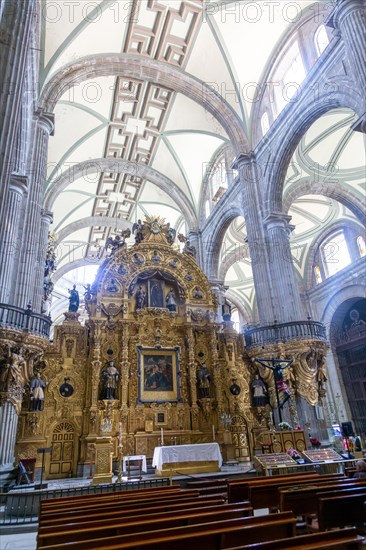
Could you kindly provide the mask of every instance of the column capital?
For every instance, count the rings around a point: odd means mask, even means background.
[[[28,187],[29,179],[27,176],[20,174],[13,173],[10,177],[9,186],[9,191],[15,193],[16,193],[21,197],[23,197],[28,191]]]
[[[358,11],[365,11],[365,5],[363,0],[339,0],[335,8],[326,21],[326,25],[332,28],[336,29],[340,29],[345,19],[349,16],[351,12]]]
[[[49,223],[49,224],[53,223],[53,212],[45,210],[42,209],[41,213],[42,219]]]
[[[55,117],[54,113],[50,113],[46,112],[41,109],[37,109],[35,112],[35,116],[40,127],[44,129],[49,135],[54,135],[55,123]]]
[[[275,229],[276,228],[280,228],[285,229],[290,232],[294,230],[295,226],[290,223],[292,216],[288,215],[281,212],[273,212],[266,216],[263,222],[267,230]]]
[[[237,156],[234,160],[231,167],[234,169],[240,169],[241,166],[251,164],[255,162],[256,161],[256,157],[255,152],[251,151],[247,153],[242,153]]]

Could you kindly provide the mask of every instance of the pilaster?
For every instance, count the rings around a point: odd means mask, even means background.
[[[37,303],[32,304],[34,311],[40,311],[41,301],[41,295],[42,283],[39,289],[35,289],[35,285],[40,283],[40,272],[36,267],[41,255],[45,259],[47,240],[42,236],[46,226],[43,223],[40,230],[40,224],[42,217],[42,209],[44,194],[44,183],[46,176],[46,160],[47,156],[49,135],[52,135],[54,128],[54,115],[49,113],[39,111],[35,113],[37,119],[37,123],[35,133],[34,145],[32,153],[32,168],[31,175],[30,190],[25,218],[25,224],[26,230],[21,253],[21,260],[19,266],[19,274],[17,287],[19,293],[17,297],[16,305],[24,308],[28,302],[36,297]],[[48,213],[44,221],[51,216]],[[44,249],[40,250],[39,242]]]
[[[13,173],[10,180],[6,200],[6,207],[4,211],[2,223],[0,229],[0,303],[9,303],[11,295],[12,283],[14,279],[13,269],[16,256],[19,254],[19,244],[18,240],[19,230],[19,222],[22,202],[27,192],[28,186],[28,177]]]

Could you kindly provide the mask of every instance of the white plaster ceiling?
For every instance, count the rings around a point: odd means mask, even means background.
[[[185,230],[185,218],[173,197],[146,178],[112,172],[85,173],[74,181],[72,176],[63,191],[58,194],[58,179],[69,169],[82,162],[105,158],[137,162],[151,167],[170,179],[181,190],[185,202],[198,217],[203,176],[207,165],[220,147],[229,141],[226,132],[213,115],[184,95],[158,85],[135,79],[108,76],[91,78],[66,91],[55,107],[55,135],[49,139],[46,192],[56,191],[57,195],[51,207],[54,214],[53,230],[57,233],[71,224],[95,216],[119,217],[128,224],[147,214],[160,214],[181,231]],[[252,113],[251,84],[259,81],[273,55],[279,51],[282,37],[296,24],[299,14],[298,3],[247,2],[243,0],[202,1],[198,0],[101,0],[75,2],[66,0],[39,0],[41,13],[40,70],[40,91],[58,70],[85,57],[113,54],[140,55],[177,68],[207,83],[217,90],[241,119],[244,130],[249,134]],[[325,168],[336,164],[340,181],[361,196],[365,191],[363,135],[349,131],[355,115],[347,110],[326,114],[310,128],[300,143],[289,168],[284,192],[298,185],[312,173],[315,162]],[[73,282],[92,282],[96,251],[113,231],[113,227],[78,229],[76,223],[74,232],[68,234],[59,245],[58,264],[65,274],[57,281],[51,315],[56,319],[67,304],[67,290]],[[295,261],[299,276],[303,276],[307,255],[313,241],[325,225],[342,216],[354,219],[353,215],[333,200],[309,193],[294,202],[289,212],[296,227],[292,237],[301,253]],[[240,258],[227,271],[226,282],[250,311],[254,311],[254,296],[250,258]],[[244,242],[245,224],[235,220],[227,233],[220,259],[226,264],[228,251]],[[93,268],[82,272],[71,269],[84,261]],[[301,11],[318,2],[302,0]],[[322,177],[330,177],[330,169],[321,172]]]

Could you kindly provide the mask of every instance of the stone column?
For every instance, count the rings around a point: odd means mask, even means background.
[[[243,154],[238,157],[233,166],[238,169],[240,178],[242,193],[242,200],[247,233],[248,243],[252,263],[253,277],[256,294],[259,316],[261,324],[269,324],[273,323],[275,306],[272,295],[272,278],[269,265],[264,231],[261,214],[262,206],[262,200],[260,196],[260,184],[255,156],[252,152],[251,154]]]
[[[41,224],[38,248],[38,254],[36,267],[34,288],[32,300],[32,308],[36,311],[41,311],[40,307],[41,305],[43,293],[43,286],[46,254],[48,239],[49,227],[53,220],[53,215],[50,211],[41,210]]]
[[[201,267],[203,266],[202,255],[201,236],[198,230],[190,230],[188,234],[188,237],[190,244],[194,246],[196,250],[196,255],[195,257],[198,265]]]
[[[21,208],[23,199],[27,191],[28,180],[25,176],[17,175],[12,175],[10,182],[6,199],[6,206],[0,230],[0,303],[9,303],[12,285],[15,278],[13,272],[14,260],[19,253],[18,244],[19,223]]]
[[[301,302],[299,289],[295,278],[295,274],[290,245],[289,236],[293,228],[289,223],[292,217],[280,213],[273,213],[264,220],[264,225],[266,229],[272,286],[275,319],[280,323],[300,320],[306,318]]]
[[[0,449],[0,472],[5,472],[13,469],[14,461],[15,460],[14,453],[18,420],[18,415],[14,404],[9,401],[4,401],[0,407],[0,438],[1,442]]]
[[[44,192],[44,183],[46,176],[46,163],[49,135],[52,134],[54,127],[54,115],[49,113],[37,112],[37,123],[35,131],[34,145],[32,153],[32,166],[30,182],[30,190],[25,220],[25,236],[21,253],[21,260],[19,264],[19,274],[17,284],[18,295],[14,305],[24,308],[34,297],[34,289],[36,282],[36,270],[39,253],[38,245],[40,237],[40,226]],[[41,306],[40,294],[38,294],[39,303],[32,304],[33,311],[40,312]],[[46,254],[46,241],[44,245],[43,258]]]
[[[348,64],[354,80],[358,83],[358,88],[362,94],[366,88],[366,69],[365,62],[366,40],[366,10],[364,0],[342,0],[337,6],[330,22],[340,33],[345,47],[345,51],[348,59]]]
[[[35,0],[2,0],[2,10],[0,24],[0,125],[1,129],[0,138],[0,220],[4,220],[4,208],[6,208],[6,195],[8,190],[10,175],[13,170],[12,164],[14,157],[17,140],[17,135],[24,84],[27,59],[34,22]]]

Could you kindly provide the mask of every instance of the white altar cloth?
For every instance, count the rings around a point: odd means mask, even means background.
[[[126,471],[126,463],[132,461],[139,460],[143,461],[142,462],[141,470],[144,472],[147,472],[146,455],[138,455],[130,456],[132,455],[128,455],[123,457],[123,471]]]
[[[180,462],[211,461],[218,461],[219,467],[222,465],[222,457],[218,443],[208,443],[204,444],[199,444],[185,445],[171,446],[155,447],[152,463],[152,466],[157,468],[158,470],[162,470],[163,464]]]

